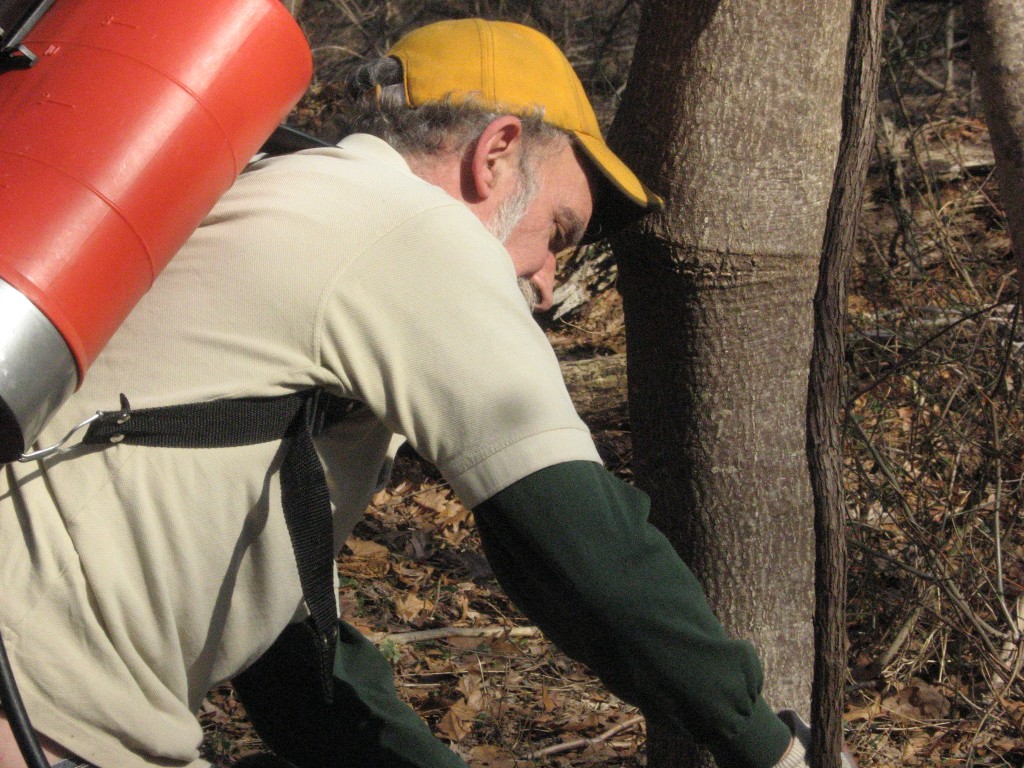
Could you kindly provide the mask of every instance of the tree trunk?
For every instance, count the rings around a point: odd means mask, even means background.
[[[805,450],[805,412],[812,325],[811,305],[839,139],[844,57],[850,21],[850,0],[685,0],[648,0],[644,9],[627,90],[611,132],[611,142],[667,202],[666,210],[614,242],[626,317],[630,411],[636,479],[653,497],[652,520],[664,530],[702,581],[715,610],[731,633],[754,641],[765,665],[768,701],[808,713],[813,653],[813,511]],[[681,764],[690,752],[686,742],[654,729],[649,747],[652,767]]]
[[[972,59],[976,70],[996,162],[996,173],[1002,206],[1006,214],[1012,245],[1019,271],[1024,270],[1024,4],[1019,0],[965,0]]]
[[[847,667],[845,505],[841,427],[844,403],[846,280],[853,252],[863,193],[874,142],[878,85],[881,63],[885,0],[855,0],[847,55],[842,138],[829,209],[814,306],[815,320],[808,397],[807,452],[815,509],[816,571],[815,588],[815,660],[812,715],[815,726],[812,743],[814,768],[839,768],[842,743],[842,706]]]

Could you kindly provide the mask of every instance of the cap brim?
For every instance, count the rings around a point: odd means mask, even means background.
[[[578,132],[573,132],[580,148],[600,174],[598,181],[592,218],[582,242],[591,243],[615,233],[652,211],[663,208],[663,200],[648,189],[618,156],[614,154],[601,138]]]

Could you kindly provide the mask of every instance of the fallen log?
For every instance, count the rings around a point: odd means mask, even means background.
[[[626,358],[624,354],[601,357],[561,361],[560,366],[569,392],[579,414],[591,429],[602,429],[625,428],[628,423],[626,376]]]

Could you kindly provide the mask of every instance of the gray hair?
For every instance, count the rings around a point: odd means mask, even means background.
[[[397,59],[386,57],[365,62],[353,72],[347,82],[347,93],[358,109],[351,126],[356,132],[368,133],[383,139],[403,155],[435,155],[463,147],[475,140],[490,123],[509,112],[496,111],[471,99],[458,103],[447,101],[433,102],[412,108],[406,103],[402,66]],[[567,133],[545,122],[542,109],[538,109],[526,114],[514,113],[523,124],[524,156],[532,157],[555,145],[556,140],[570,137]]]

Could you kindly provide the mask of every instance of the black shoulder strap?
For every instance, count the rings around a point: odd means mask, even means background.
[[[102,412],[89,428],[82,442],[86,444],[121,443],[155,447],[210,448],[249,445],[283,439],[289,441],[281,469],[282,504],[312,629],[316,637],[325,699],[331,701],[334,646],[337,630],[337,613],[333,585],[334,568],[333,531],[330,502],[324,471],[313,445],[313,438],[352,411],[357,403],[314,389],[277,397],[232,399],[137,410],[132,410],[122,394],[120,411]]]

